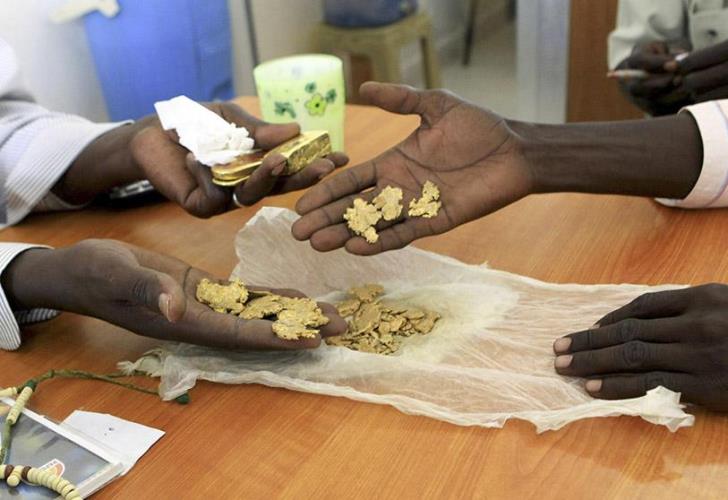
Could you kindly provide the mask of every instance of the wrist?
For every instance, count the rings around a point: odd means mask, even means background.
[[[17,255],[4,270],[0,278],[5,295],[13,310],[26,310],[36,308],[58,308],[58,297],[51,291],[61,280],[59,273],[63,267],[56,264],[57,250],[46,248],[31,248]]]
[[[134,136],[146,125],[147,119],[132,124],[122,125],[101,135],[94,140],[82,151],[63,176],[56,184],[52,191],[63,200],[69,203],[78,205],[90,202],[97,196],[115,187],[143,179],[143,173],[132,156],[129,145]]]

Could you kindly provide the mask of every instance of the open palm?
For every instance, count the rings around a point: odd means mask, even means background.
[[[368,162],[353,167],[309,190],[299,201],[296,208],[302,217],[293,227],[293,235],[300,240],[309,239],[313,247],[321,252],[343,247],[353,254],[368,255],[402,247],[419,238],[445,232],[457,226],[488,214],[528,194],[531,188],[531,175],[518,153],[517,138],[501,117],[465,101],[446,91],[422,91],[401,85],[367,83],[362,86],[361,95],[370,103],[399,114],[418,114],[421,118],[421,125],[403,142]],[[410,200],[420,196],[422,187],[428,179],[440,188],[442,207],[437,216],[432,218],[407,218],[405,209],[398,220],[376,224],[380,239],[373,245],[351,234],[343,219],[344,211],[359,197],[369,201],[387,186],[400,187],[404,194],[403,204],[406,208]]]

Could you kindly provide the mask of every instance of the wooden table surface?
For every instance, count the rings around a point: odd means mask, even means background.
[[[34,398],[32,408],[60,421],[76,408],[107,413],[164,430],[168,434],[143,457],[131,473],[106,487],[96,498],[464,498],[724,498],[728,491],[728,417],[697,411],[696,425],[673,434],[634,417],[583,420],[556,432],[537,435],[530,424],[511,420],[502,430],[460,427],[422,417],[407,416],[389,407],[259,386],[227,386],[198,383],[189,406],[164,403],[152,397],[89,381],[50,381]],[[472,263],[490,262],[491,267],[555,282],[602,283],[698,283],[728,280],[728,211],[687,212],[663,208],[648,200],[606,196],[548,195],[531,197],[486,218],[441,236],[419,241],[418,246]],[[169,202],[130,209],[94,208],[82,212],[36,216],[0,233],[1,240],[34,242],[62,246],[88,237],[115,238],[172,255],[222,276],[228,276],[235,264],[233,237],[261,205],[228,213],[210,220],[196,220]],[[0,353],[0,386],[15,384],[51,368],[78,368],[104,372],[114,369],[116,361],[135,359],[155,343],[94,319],[65,314],[55,320],[28,328],[20,351]],[[353,107],[348,110],[346,144],[354,164],[366,159],[401,140],[417,125],[413,117],[396,117],[371,108]],[[299,194],[264,199],[266,205],[292,207]],[[254,99],[241,100],[247,108],[257,109]]]

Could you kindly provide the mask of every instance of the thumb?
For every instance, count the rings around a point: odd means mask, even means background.
[[[300,126],[296,123],[287,123],[285,124],[265,124],[257,126],[254,135],[255,142],[257,147],[267,151],[295,137],[300,134]]]
[[[373,82],[366,82],[360,86],[360,96],[366,103],[377,106],[387,111],[399,114],[424,114],[428,111],[427,106],[428,98],[424,91],[416,89],[408,85]]]
[[[170,276],[164,273],[140,266],[135,266],[126,273],[126,279],[120,284],[124,289],[123,291],[132,303],[143,305],[152,312],[159,313],[166,317],[168,321],[174,322],[182,318],[186,309],[186,299],[184,291],[178,282]]]

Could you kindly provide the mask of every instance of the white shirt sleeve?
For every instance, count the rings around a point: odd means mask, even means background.
[[[35,309],[23,311],[13,311],[3,290],[0,288],[0,349],[7,350],[14,350],[19,347],[21,342],[20,331],[20,325],[47,320],[59,315],[58,311],[47,309]],[[0,274],[2,274],[11,261],[21,253],[29,249],[42,247],[43,246],[15,243],[0,243]]]
[[[685,198],[680,200],[662,199],[656,200],[666,205],[683,208],[703,208],[728,207],[728,100],[720,100],[702,103],[684,108],[681,113],[689,112],[695,120],[698,126],[703,146],[703,159],[701,173],[693,189]]]
[[[614,69],[625,59],[630,56],[636,45],[656,41],[672,41],[688,38],[688,32],[687,11],[689,0],[619,0],[616,27],[608,37],[608,61],[610,69]]]
[[[51,112],[36,104],[20,87],[18,65],[14,52],[6,42],[0,39],[0,175],[3,209],[0,216],[5,215],[5,222],[0,224],[0,228],[19,222],[40,203],[85,147],[100,135],[121,125],[117,123],[96,124],[77,116]]]

